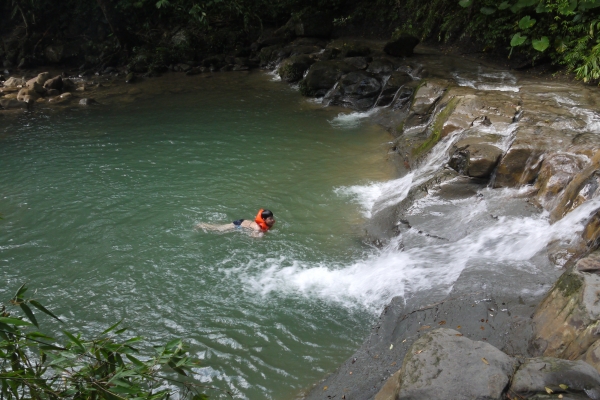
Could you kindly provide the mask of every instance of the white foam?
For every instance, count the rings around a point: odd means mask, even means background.
[[[574,241],[583,228],[583,223],[600,205],[600,199],[588,202],[552,226],[546,214],[525,218],[515,217],[502,217],[454,242],[437,242],[401,251],[397,251],[398,241],[393,242],[385,249],[350,265],[312,265],[296,261],[282,263],[283,259],[272,259],[265,263],[261,272],[257,275],[244,277],[253,290],[265,295],[274,292],[294,293],[309,297],[318,297],[328,301],[338,302],[352,307],[358,304],[376,312],[394,296],[410,297],[411,293],[440,288],[448,292],[465,267],[474,260],[480,265],[496,265],[503,262],[522,262],[522,267],[535,273],[536,266],[528,261],[546,247],[551,241]]]
[[[378,110],[375,108],[364,112],[353,112],[348,114],[344,113],[341,113],[336,117],[328,121],[333,127],[343,129],[354,128],[360,125],[363,120],[369,117],[374,114]]]

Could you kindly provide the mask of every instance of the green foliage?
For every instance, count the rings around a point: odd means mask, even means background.
[[[501,38],[496,32],[505,32],[504,40],[510,39],[511,53],[518,46],[526,45],[522,51],[534,59],[541,53],[549,55],[555,63],[566,65],[568,70],[576,73],[578,78],[587,81],[600,79],[599,54],[600,37],[597,32],[600,25],[600,0],[520,0],[504,1],[497,6],[497,12],[492,13],[488,8],[495,8],[494,0],[482,0],[483,6],[480,10],[481,18],[465,22],[465,32],[476,35],[478,39],[492,47],[498,46]],[[471,7],[466,0],[457,2],[460,7]],[[476,31],[484,26],[490,29]]]
[[[129,399],[161,400],[168,399],[177,391],[180,398],[195,400],[207,399],[202,387],[189,378],[193,373],[193,368],[198,366],[198,361],[190,357],[181,341],[176,339],[155,348],[151,356],[140,356],[137,346],[142,343],[142,337],[124,337],[127,328],[120,328],[120,321],[92,340],[64,330],[65,339],[61,345],[53,338],[37,330],[40,326],[31,306],[54,319],[61,320],[36,300],[25,297],[27,289],[23,284],[9,302],[0,306],[0,395],[2,399],[13,400],[104,399],[108,400]],[[182,376],[185,381],[173,379],[177,375]],[[20,310],[22,316],[8,309]]]

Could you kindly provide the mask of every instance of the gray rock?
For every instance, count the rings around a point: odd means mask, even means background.
[[[376,75],[361,71],[355,71],[347,74],[337,83],[336,88],[326,95],[324,99],[325,103],[329,105],[336,105],[348,107],[358,110],[366,110],[372,107],[375,103],[381,91],[381,83]]]
[[[399,57],[407,57],[412,55],[416,46],[419,42],[418,38],[411,36],[403,36],[395,40],[388,42],[384,47],[384,52],[392,56]]]
[[[27,102],[36,100],[40,97],[39,93],[32,89],[27,88],[23,88],[18,92],[17,96],[17,100],[19,101],[23,101]]]
[[[367,72],[368,72],[380,75],[390,75],[394,71],[394,67],[393,63],[389,60],[383,59],[375,59],[368,65]]]
[[[409,114],[404,124],[404,132],[415,129],[415,128],[424,129],[427,125],[438,101],[441,99],[447,87],[448,83],[444,81],[432,80],[428,80],[419,86],[414,96],[410,109]]]
[[[578,260],[575,266],[576,269],[582,272],[596,273],[600,272],[600,252],[598,250],[579,260]]]
[[[549,357],[531,358],[521,365],[513,377],[510,392],[519,396],[530,396],[538,393],[547,394],[546,387],[556,393],[567,392],[559,385],[566,385],[569,392],[583,392],[592,399],[600,399],[600,374],[591,366],[583,361],[572,361]]]
[[[96,104],[98,104],[94,99],[90,98],[83,98],[79,100],[79,105],[84,106],[88,106]]]
[[[470,340],[457,331],[449,329],[437,329],[423,336],[412,345],[403,361],[401,377],[401,385],[398,400],[418,399],[439,400],[453,399],[457,400],[486,399],[502,399],[503,393],[517,364],[516,360],[487,343]]]
[[[4,87],[15,87],[24,86],[26,83],[25,79],[15,77],[11,77],[4,82]]]
[[[45,82],[43,86],[45,89],[49,89],[62,90],[63,86],[63,82],[62,77],[59,75],[55,77],[50,79],[49,79]]]
[[[386,106],[390,105],[393,101],[399,89],[409,82],[413,82],[411,76],[405,72],[399,71],[397,72],[393,72],[389,78],[386,82],[382,91],[377,101],[377,106]]]
[[[315,63],[315,60],[311,57],[307,55],[300,55],[294,56],[284,60],[280,65],[278,69],[278,73],[282,80],[290,83],[300,81],[303,77],[305,72],[309,69],[311,65]]]
[[[593,274],[574,271],[566,271],[558,280],[542,302],[538,306],[533,315],[535,330],[533,345],[536,355],[569,359],[575,359],[584,354],[597,339],[598,323],[600,319],[600,305],[597,298],[600,293],[600,276]]]
[[[479,178],[489,178],[503,153],[501,149],[490,144],[484,143],[478,138],[469,138],[459,141],[453,145],[452,154],[449,165],[459,173],[463,173],[469,176]]]
[[[501,160],[497,170],[496,177],[494,184],[494,188],[505,187],[517,187],[524,184],[532,183],[537,177],[541,167],[544,155],[551,149],[555,151],[559,151],[566,147],[571,143],[574,133],[557,130],[542,126],[531,126],[526,125],[517,127],[515,138],[510,147]]]
[[[358,70],[362,70],[366,69],[368,65],[367,58],[365,57],[348,57],[343,59],[343,61],[350,65]]]
[[[300,91],[304,96],[317,97],[322,96],[333,87],[343,74],[344,75],[357,69],[339,60],[331,60],[329,61],[321,61],[317,62],[311,66],[306,76],[300,83]]]

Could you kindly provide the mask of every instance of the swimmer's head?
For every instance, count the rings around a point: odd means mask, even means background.
[[[269,227],[271,227],[274,225],[275,221],[273,214],[270,210],[266,210],[266,209],[262,211],[261,216],[262,218]]]

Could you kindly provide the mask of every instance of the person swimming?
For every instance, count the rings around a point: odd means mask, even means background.
[[[276,221],[275,221],[273,213],[269,210],[265,209],[260,209],[255,217],[254,221],[250,220],[240,219],[233,221],[232,223],[219,225],[215,224],[200,223],[196,225],[196,228],[213,231],[223,232],[243,228],[250,230],[256,235],[260,236],[272,228]]]

